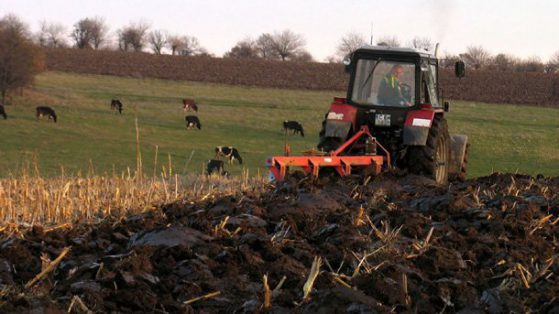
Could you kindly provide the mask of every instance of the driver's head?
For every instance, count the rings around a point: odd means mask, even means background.
[[[393,66],[391,70],[391,74],[398,78],[403,74],[404,70],[402,66],[398,64],[397,64]]]

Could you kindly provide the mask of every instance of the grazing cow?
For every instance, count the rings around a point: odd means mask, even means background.
[[[36,107],[36,116],[37,120],[42,117],[47,116],[49,120],[52,119],[56,124],[57,120],[57,117],[55,112],[52,108],[45,106],[40,106]]]
[[[186,98],[182,100],[183,104],[183,108],[185,112],[188,111],[193,110],[196,112],[198,111],[198,107],[194,99],[188,98]]]
[[[229,172],[224,170],[224,163],[222,160],[218,160],[212,159],[213,160],[208,160],[207,165],[207,175],[211,175],[215,173],[219,174],[219,175],[227,177],[229,176]]]
[[[242,159],[237,149],[232,147],[218,146],[215,149],[216,154],[215,158],[219,159],[222,157],[227,158],[230,164],[232,164],[234,160],[238,160],[239,164],[242,164]]]
[[[0,115],[3,116],[4,119],[7,119],[7,115],[4,109],[4,106],[2,105],[0,105]]]
[[[120,113],[118,114],[122,114],[123,105],[121,101],[119,99],[113,98],[111,101],[111,108],[112,110],[116,110]]]
[[[283,123],[283,127],[285,132],[287,133],[288,130],[292,130],[293,132],[292,134],[300,133],[303,138],[304,136],[304,132],[302,124],[296,121],[291,121],[285,120]]]
[[[200,130],[201,129],[201,125],[200,121],[197,116],[190,115],[185,117],[186,123],[186,128],[189,129],[196,127],[197,128]]]

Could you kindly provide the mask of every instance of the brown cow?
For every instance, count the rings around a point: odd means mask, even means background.
[[[183,104],[183,107],[184,111],[188,111],[193,110],[196,112],[198,111],[198,107],[197,104],[194,99],[188,98],[186,98],[182,100]]]

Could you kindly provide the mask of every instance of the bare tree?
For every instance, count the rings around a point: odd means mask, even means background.
[[[108,33],[108,27],[105,23],[104,19],[99,17],[95,17],[97,18],[93,18],[91,33],[91,37],[93,48],[98,49],[99,49],[102,43],[105,42],[107,33]]]
[[[559,71],[559,51],[555,53],[554,53],[546,64],[545,69],[546,73],[554,73],[558,71]]]
[[[256,50],[257,50],[260,57],[266,59],[276,59],[278,56],[274,48],[274,39],[272,35],[267,33],[264,33],[257,38],[256,43]]]
[[[493,57],[490,61],[491,66],[500,71],[512,71],[516,63],[516,61],[514,57],[501,53],[500,53]]]
[[[162,53],[162,49],[164,48],[167,43],[167,37],[166,32],[160,30],[156,30],[151,32],[150,32],[148,36],[148,41],[151,47],[152,51],[156,54],[160,55]]]
[[[33,43],[27,26],[19,18],[14,15],[6,15],[0,19],[0,88],[1,100],[4,104],[7,95],[13,90],[24,87],[32,82],[35,74],[41,71],[44,66],[44,57],[41,51]]]
[[[256,46],[256,42],[249,38],[247,38],[238,42],[237,42],[235,46],[231,48],[231,50],[224,54],[224,57],[231,58],[242,58],[249,59],[258,57],[258,51]]]
[[[178,50],[179,55],[186,56],[192,56],[200,54],[206,53],[206,50],[203,48],[201,46],[198,39],[196,37],[187,35],[182,37],[182,43],[183,43],[182,47]]]
[[[475,69],[479,69],[487,64],[491,57],[490,53],[481,46],[469,46],[464,54],[461,54],[461,56],[467,64]]]
[[[118,31],[119,43],[119,49],[125,51],[133,50],[137,52],[142,51],[145,45],[146,41],[146,34],[149,27],[148,23],[142,22],[133,23],[133,22],[128,25],[122,28]]]
[[[169,35],[171,36],[167,36],[167,43],[169,47],[171,50],[172,55],[178,54],[178,52],[181,48],[183,45],[183,41],[181,37],[176,35]]]
[[[66,32],[66,27],[61,24],[53,22],[48,22],[44,20],[40,22],[40,29],[37,35],[37,40],[40,46],[45,47],[55,48],[62,47],[66,47],[67,45],[65,36]]]
[[[401,45],[400,41],[399,40],[396,36],[383,36],[377,40],[377,45],[380,46],[396,47],[400,47]]]
[[[94,18],[85,18],[77,22],[74,26],[71,36],[74,40],[76,47],[81,49],[88,48],[93,48],[98,49],[105,40],[108,29],[103,19],[98,17]]]
[[[337,47],[337,54],[340,58],[344,58],[346,55],[350,54],[354,51],[367,43],[367,42],[364,36],[358,33],[350,32],[343,36],[340,40]]]
[[[189,56],[200,55],[211,56],[206,49],[201,46],[198,39],[193,36],[182,36],[172,35],[167,38],[168,45],[173,55]]]
[[[430,51],[434,49],[434,45],[430,38],[426,37],[422,37],[416,36],[410,41],[409,45],[413,48],[420,50]]]
[[[279,33],[275,33],[273,36],[273,43],[272,47],[275,52],[281,59],[283,61],[289,60],[302,51],[305,45],[305,41],[302,35],[296,34],[290,30],[285,30]]]

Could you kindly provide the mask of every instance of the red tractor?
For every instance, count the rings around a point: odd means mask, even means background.
[[[440,94],[438,60],[435,55],[416,49],[366,46],[357,50],[345,59],[346,72],[350,74],[349,86],[346,98],[335,97],[324,120],[317,151],[303,156],[290,156],[287,148],[285,156],[270,157],[267,162],[274,179],[282,182],[290,167],[302,167],[306,173],[318,176],[320,171],[325,168],[334,169],[339,175],[344,176],[364,170],[375,173],[394,167],[407,170],[412,173],[424,175],[443,185],[451,177],[465,178],[467,158],[467,135],[449,135],[448,127],[445,115],[449,108],[449,104],[441,99]],[[455,64],[455,72],[458,77],[465,76],[464,63],[460,61]]]

